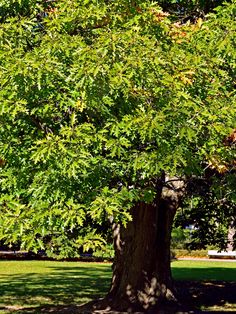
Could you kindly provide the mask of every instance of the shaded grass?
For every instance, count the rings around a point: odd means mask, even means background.
[[[29,313],[29,308],[36,309],[31,313],[43,313],[38,308],[64,306],[88,302],[96,298],[103,297],[109,288],[111,273],[111,264],[71,262],[41,261],[0,261],[0,313],[7,313],[7,309],[11,308],[18,309],[22,308]],[[183,301],[190,298],[196,300],[194,304],[200,307],[219,306],[228,303],[236,310],[236,283],[233,287],[230,282],[236,281],[236,262],[192,261],[173,261],[172,266],[173,277],[176,281],[182,296]],[[204,296],[211,290],[210,298],[208,295],[209,303]],[[55,313],[59,312],[59,310],[55,310]],[[193,284],[194,280],[198,282]]]
[[[176,281],[176,286],[178,289],[180,298],[182,303],[190,302],[188,303],[195,308],[211,312],[220,313],[236,313],[236,261],[229,262],[221,261],[174,261],[172,264],[172,272],[173,276]]]

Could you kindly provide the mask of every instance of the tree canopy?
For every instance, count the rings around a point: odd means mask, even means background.
[[[164,171],[170,178],[177,177],[186,180],[204,177],[206,167],[226,176],[224,189],[228,189],[227,197],[234,202],[236,198],[234,173],[235,145],[224,145],[225,138],[232,132],[236,125],[235,87],[236,55],[235,19],[236,11],[235,1],[220,7],[206,17],[197,17],[194,22],[188,20],[180,21],[170,9],[168,14],[156,3],[149,1],[61,0],[53,1],[20,0],[0,2],[0,170],[1,238],[10,243],[20,240],[23,248],[38,250],[48,245],[48,250],[66,256],[75,254],[82,244],[85,248],[101,246],[104,242],[99,225],[108,219],[125,224],[132,218],[129,210],[137,201],[152,202],[157,192],[157,181]],[[166,8],[164,1],[159,4]]]

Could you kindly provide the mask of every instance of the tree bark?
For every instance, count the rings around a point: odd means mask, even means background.
[[[171,232],[173,220],[180,201],[183,194],[183,182],[179,180],[174,181],[160,190],[156,198],[152,204],[138,203],[132,209],[132,214],[133,220],[124,227],[116,226],[115,230],[115,258],[113,266],[113,277],[110,291],[107,297],[112,308],[128,311],[145,311],[164,304],[176,301],[173,288],[170,264],[170,250]]]
[[[228,228],[228,232],[227,247],[227,251],[233,251],[235,246],[234,243],[234,239],[236,231],[235,226],[235,224],[233,220],[232,220]]]

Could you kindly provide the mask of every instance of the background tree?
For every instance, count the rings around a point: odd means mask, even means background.
[[[214,180],[213,182],[209,182],[209,178],[204,178],[201,183],[194,187],[194,192],[191,188],[189,195],[184,201],[175,218],[175,226],[185,228],[192,224],[195,228],[191,232],[191,238],[187,246],[192,249],[206,249],[207,246],[211,245],[223,250],[229,249],[232,250],[234,246],[233,239],[235,233],[234,229],[235,223],[235,216],[236,212],[234,194],[235,178],[235,174],[230,172],[227,174],[218,174],[214,176],[211,175],[210,178]]]
[[[82,245],[87,249],[103,245],[104,241],[98,226],[108,220],[113,224],[115,255],[112,284],[105,303],[115,308],[149,309],[175,299],[170,270],[170,237],[173,218],[185,195],[190,181],[204,177],[204,168],[210,166],[216,170],[229,174],[233,171],[232,161],[235,157],[234,145],[227,146],[222,143],[235,126],[235,26],[232,22],[235,16],[235,2],[219,9],[204,22],[200,18],[194,23],[177,23],[156,4],[149,1],[109,1],[77,0],[53,2],[53,7],[45,7],[48,1],[33,1],[3,3],[4,13],[1,17],[0,56],[1,88],[0,92],[1,218],[1,238],[9,243],[21,240],[22,248],[31,249],[47,248],[50,254],[71,255]],[[235,197],[235,191],[231,189],[230,198]]]

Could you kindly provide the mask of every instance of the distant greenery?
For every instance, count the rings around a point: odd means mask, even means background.
[[[207,258],[208,256],[208,250],[198,250],[180,249],[175,249],[173,250],[172,251],[172,256],[175,258],[189,257],[198,258]]]
[[[171,248],[174,249],[186,249],[187,245],[190,241],[190,237],[191,231],[188,229],[183,229],[179,227],[172,229],[172,232],[171,237],[172,235]]]
[[[114,256],[114,248],[112,244],[109,244],[105,246],[104,249],[100,250],[96,250],[93,254],[94,257],[100,257],[106,259],[106,258],[108,259],[112,259]]]

